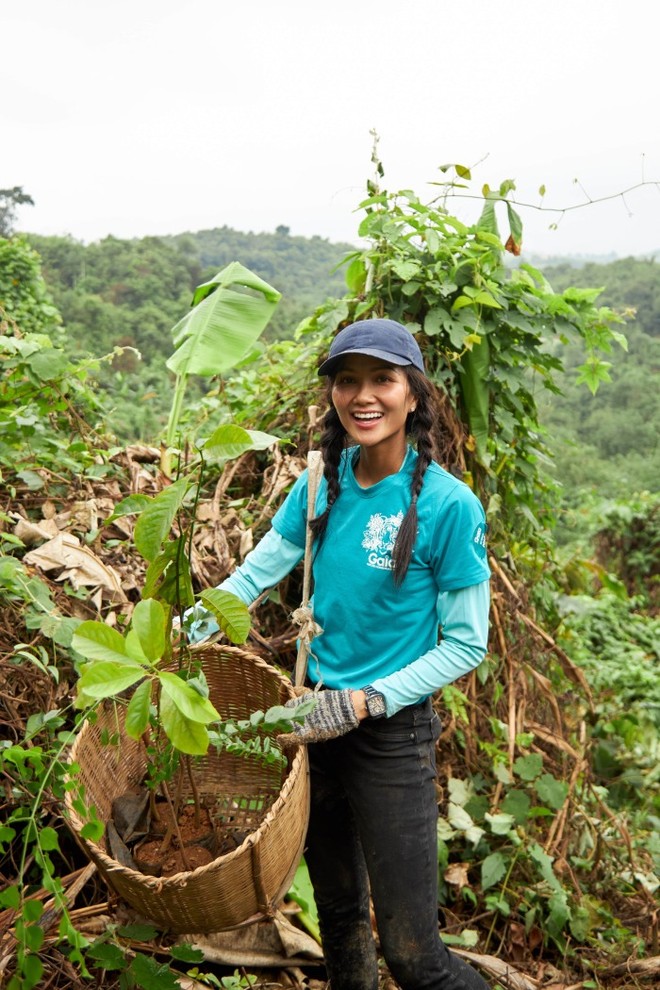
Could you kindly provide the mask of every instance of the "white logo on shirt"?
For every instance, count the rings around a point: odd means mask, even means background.
[[[368,551],[367,562],[369,566],[381,569],[392,569],[393,563],[391,556],[404,513],[400,511],[395,515],[386,516],[381,513],[377,513],[371,516],[365,529],[361,546]]]

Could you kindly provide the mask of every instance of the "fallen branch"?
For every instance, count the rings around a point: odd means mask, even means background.
[[[598,975],[601,977],[617,977],[629,975],[645,979],[650,978],[660,973],[660,957],[656,956],[651,958],[633,960],[629,960],[624,963],[616,965],[605,970]]]
[[[480,954],[452,947],[452,953],[462,957],[472,964],[477,966],[489,976],[498,980],[506,990],[538,990],[540,985],[538,981],[521,973],[517,970],[512,968],[509,964],[492,955]]]

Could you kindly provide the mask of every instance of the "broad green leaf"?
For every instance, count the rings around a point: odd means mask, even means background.
[[[129,629],[125,637],[125,644],[128,657],[132,660],[143,665],[150,662],[144,653],[137,632],[133,629]]]
[[[44,480],[38,473],[32,470],[27,469],[16,472],[18,478],[20,478],[25,484],[29,490],[36,491],[44,486]]]
[[[162,691],[160,701],[160,717],[165,733],[175,748],[189,755],[205,755],[208,749],[209,739],[207,730],[200,722],[191,720],[185,717],[167,693]]]
[[[571,916],[571,913],[567,901],[567,896],[565,890],[558,890],[553,893],[549,899],[548,903],[549,913],[547,920],[547,925],[549,933],[553,936],[558,936]]]
[[[586,384],[590,391],[595,395],[601,383],[611,381],[609,370],[612,366],[611,362],[607,362],[602,360],[596,356],[590,358],[582,365],[578,367],[579,374],[576,380],[576,384]]]
[[[173,329],[174,342],[177,349],[167,362],[168,369],[181,377],[194,374],[207,376],[220,374],[232,367],[242,358],[264,330],[281,296],[278,291],[237,262],[233,262],[195,292],[192,309]]]
[[[202,602],[216,618],[222,630],[231,642],[240,644],[246,641],[251,625],[251,618],[246,605],[236,596],[229,592],[214,588],[202,592],[201,597]]]
[[[131,698],[126,711],[125,722],[125,729],[130,738],[139,740],[149,724],[150,705],[152,690],[152,683],[151,679],[145,679],[136,689]]]
[[[347,287],[353,296],[357,296],[363,292],[366,280],[366,272],[365,261],[360,253],[350,263],[347,268],[345,274],[345,278]]]
[[[145,494],[137,493],[129,496],[116,504],[111,515],[106,521],[106,525],[111,523],[116,519],[128,515],[140,513],[145,507],[151,503],[151,498]]]
[[[114,661],[125,664],[132,662],[127,653],[125,641],[119,632],[102,622],[89,620],[82,623],[78,626],[72,637],[72,645],[75,650],[88,660]]]
[[[186,718],[198,723],[207,724],[212,721],[218,720],[220,716],[208,698],[204,698],[193,688],[175,674],[164,671],[159,674],[162,689],[169,697]]]
[[[297,918],[317,941],[321,941],[317,908],[307,866],[303,858],[298,866],[290,889],[287,896],[291,900],[298,904],[301,910]]]
[[[484,306],[501,309],[501,304],[496,300],[492,294],[486,290],[480,290],[474,298],[475,303]]]
[[[141,679],[145,673],[143,668],[135,664],[122,664],[115,661],[99,661],[86,667],[79,681],[79,690],[89,697],[96,699],[111,697],[116,695]]]
[[[152,598],[140,601],[135,607],[131,622],[131,629],[136,633],[143,651],[148,660],[152,663],[160,659],[165,651],[166,642],[165,631],[167,616],[160,602]]]
[[[502,811],[512,816],[517,824],[523,824],[527,819],[531,803],[529,796],[524,791],[516,790],[510,790],[500,805]]]
[[[417,262],[409,260],[398,260],[393,262],[391,266],[394,272],[405,282],[410,280],[420,273],[420,267]]]
[[[39,842],[42,849],[49,851],[55,850],[59,848],[58,836],[56,830],[49,826],[44,828],[43,828],[39,834]]]
[[[246,430],[250,438],[253,450],[264,450],[274,446],[281,442],[281,438],[258,430]]]
[[[465,307],[474,305],[474,300],[467,295],[461,294],[453,303],[451,308],[452,312],[456,312]]]
[[[153,498],[148,506],[144,509],[135,526],[134,537],[135,547],[147,562],[153,561],[161,550],[163,543],[170,532],[174,518],[183,503],[189,487],[189,481],[185,478],[180,478]]]
[[[495,209],[495,202],[489,198],[485,203],[476,225],[477,229],[482,229],[500,238]]]
[[[481,886],[484,891],[498,883],[505,874],[507,869],[506,861],[501,852],[494,852],[485,858],[481,866]]]
[[[488,823],[493,834],[498,835],[508,835],[515,823],[513,815],[505,813],[492,814],[487,813],[484,818]]]
[[[110,971],[124,969],[126,965],[126,959],[122,950],[117,946],[103,942],[99,942],[89,946],[86,950],[86,957],[95,962],[99,968]]]
[[[534,753],[526,756],[517,758],[513,764],[514,773],[523,780],[531,781],[538,777],[542,770],[543,766],[543,758],[540,754]]]
[[[27,362],[26,362],[34,373],[42,382],[46,382],[62,376],[69,365],[68,359],[62,352],[52,348],[45,348],[31,356]]]
[[[203,449],[206,456],[210,456],[215,460],[226,460],[238,457],[243,453],[252,448],[251,438],[247,430],[233,424],[223,424],[203,443]]]
[[[215,461],[222,461],[238,457],[247,450],[265,450],[279,443],[279,438],[261,431],[247,430],[234,424],[226,424],[213,431],[215,432],[200,445],[208,459]]]
[[[160,964],[152,957],[138,952],[133,959],[127,971],[141,990],[180,990],[180,985],[178,980],[167,964]]]
[[[464,374],[460,376],[460,385],[471,434],[474,436],[477,454],[482,464],[488,463],[487,446],[490,422],[490,387],[488,381],[490,369],[490,345],[486,336],[482,336],[479,344],[466,351],[462,358]]]
[[[548,805],[555,810],[559,810],[563,805],[568,793],[568,786],[565,782],[558,780],[548,773],[544,773],[534,784],[537,793],[542,802]]]
[[[144,942],[152,942],[158,935],[158,930],[151,925],[142,923],[133,923],[120,926],[116,932],[121,937]]]
[[[21,895],[18,885],[14,885],[6,888],[0,892],[0,906],[4,908],[18,909],[20,907]]]
[[[142,593],[142,599],[155,597],[169,605],[186,608],[194,604],[195,599],[190,569],[190,562],[186,552],[186,537],[185,533],[177,538],[166,542],[162,551],[150,562],[146,572]]]
[[[424,319],[424,333],[429,336],[434,336],[440,333],[444,328],[445,324],[449,318],[447,310],[440,306],[436,306],[429,309]]]
[[[202,950],[196,949],[190,944],[185,943],[183,944],[169,946],[169,952],[172,958],[185,963],[198,963],[203,961],[205,957]]]
[[[530,856],[538,864],[543,879],[556,891],[563,893],[563,889],[560,882],[553,871],[552,865],[554,860],[536,843],[530,845],[529,852]]]

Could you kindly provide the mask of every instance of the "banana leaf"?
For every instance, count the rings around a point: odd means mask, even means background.
[[[224,372],[238,363],[247,353],[266,327],[281,297],[280,293],[265,281],[238,262],[232,262],[210,280],[196,289],[191,310],[172,330],[176,350],[167,361],[167,368],[178,376],[167,431],[167,444],[172,445],[180,415],[188,374],[210,376]]]
[[[463,355],[462,362],[464,372],[460,377],[460,384],[464,406],[467,416],[469,429],[475,441],[477,457],[480,463],[487,466],[488,462],[487,443],[489,431],[489,404],[490,398],[488,382],[490,363],[490,350],[487,336],[481,336],[481,340]]]

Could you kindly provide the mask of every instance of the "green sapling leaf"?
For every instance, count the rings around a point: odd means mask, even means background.
[[[161,550],[163,543],[170,532],[174,518],[184,502],[190,483],[184,476],[162,491],[150,501],[149,505],[144,508],[137,521],[134,532],[134,539],[135,547],[144,558],[151,563]]]
[[[94,664],[87,665],[79,681],[78,690],[86,696],[95,699],[101,699],[111,697],[118,694],[138,681],[146,674],[143,668],[131,663],[120,663],[112,661],[100,661]]]
[[[73,635],[72,642],[73,648],[87,660],[97,660],[127,664],[133,662],[128,654],[125,641],[119,632],[102,622],[89,620],[80,624]]]
[[[160,716],[165,733],[175,748],[188,755],[205,755],[208,749],[209,737],[206,728],[198,721],[194,721],[185,717],[177,706],[164,690],[160,699]]]
[[[166,647],[165,631],[167,619],[166,613],[161,603],[157,599],[150,598],[140,601],[135,607],[132,618],[131,629],[135,632],[144,655],[152,664],[162,657]]]
[[[151,696],[152,690],[152,681],[146,678],[135,690],[127,708],[125,720],[125,730],[130,737],[138,741],[146,729],[149,722]]]
[[[246,641],[251,625],[250,614],[245,604],[236,596],[229,592],[214,588],[202,592],[201,600],[204,605],[216,618],[220,627],[231,642],[240,644]]]
[[[163,692],[167,695],[185,718],[197,723],[206,724],[220,719],[220,716],[208,698],[204,698],[193,688],[175,674],[167,672],[160,672],[159,678]]]

